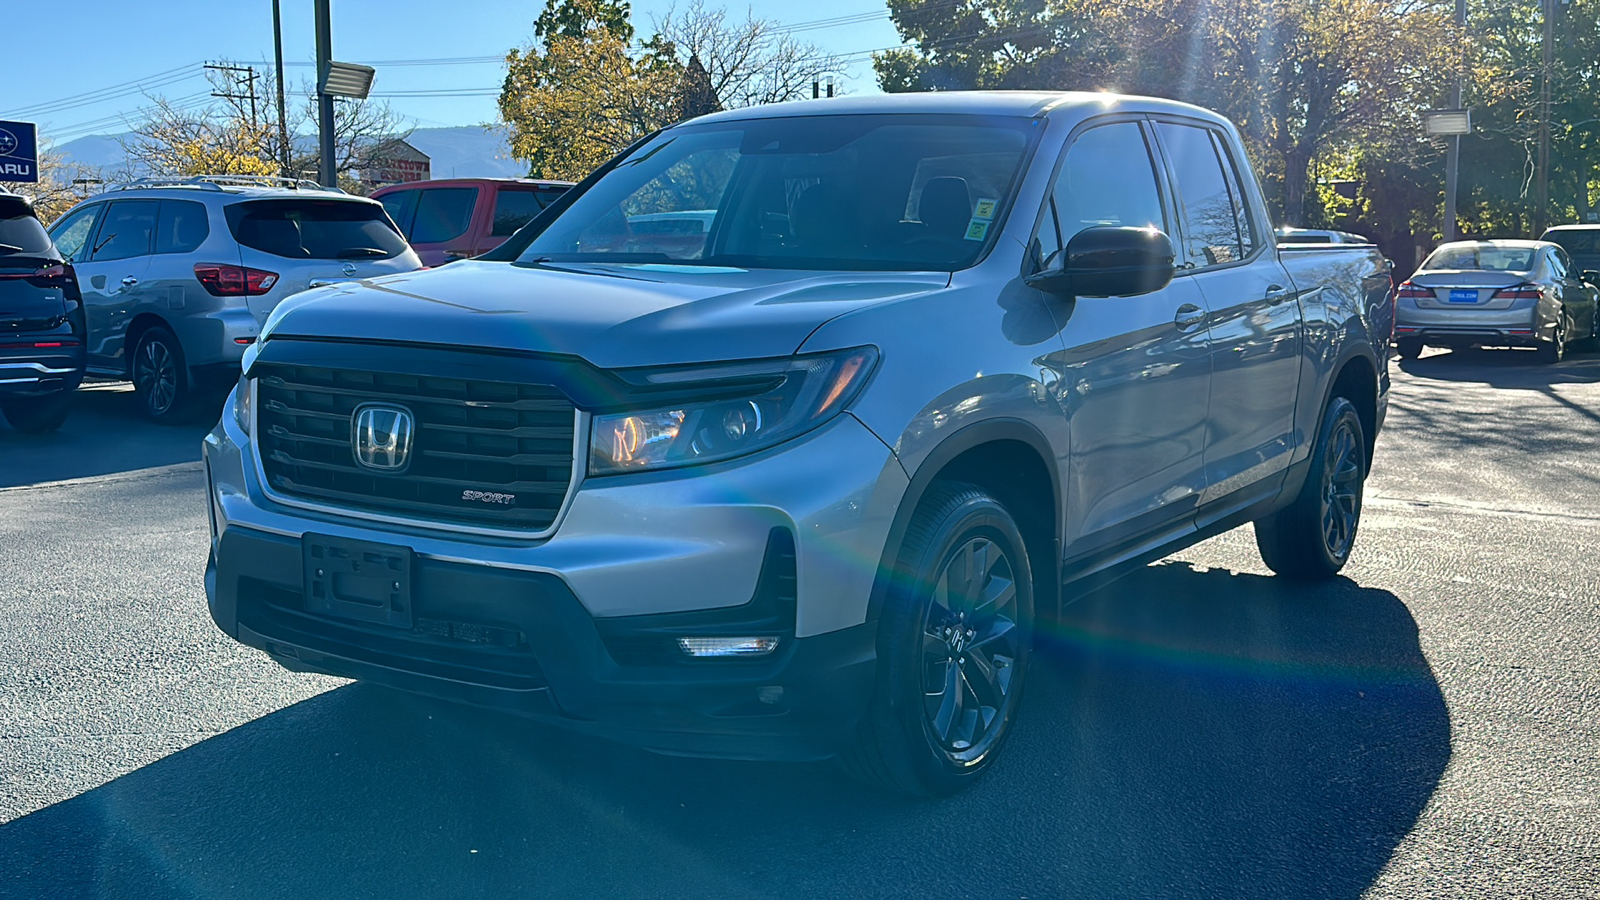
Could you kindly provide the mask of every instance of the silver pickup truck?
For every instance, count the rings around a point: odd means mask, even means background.
[[[218,627],[294,670],[330,673],[531,716],[664,752],[743,758],[840,759],[858,777],[914,796],[956,791],[989,768],[1013,727],[1036,626],[1094,585],[1214,534],[1253,522],[1265,563],[1286,578],[1327,578],[1343,567],[1354,545],[1371,450],[1386,409],[1390,284],[1383,258],[1367,245],[1281,255],[1235,129],[1216,114],[1180,103],[1098,94],[949,93],[861,97],[765,106],[707,116],[659,132],[610,161],[484,260],[310,291],[279,304],[249,352],[233,400],[205,444],[212,546],[205,582]]]

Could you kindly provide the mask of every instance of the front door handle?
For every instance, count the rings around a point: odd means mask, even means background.
[[[135,286],[139,283],[139,279],[131,275],[123,278],[121,281],[122,286],[126,288],[130,288]]]
[[[1269,305],[1276,305],[1291,299],[1295,296],[1295,292],[1280,285],[1275,284],[1268,287],[1267,291],[1264,298]]]
[[[1198,306],[1186,303],[1178,308],[1174,320],[1175,326],[1183,331],[1188,331],[1204,323],[1206,319],[1206,312]]]

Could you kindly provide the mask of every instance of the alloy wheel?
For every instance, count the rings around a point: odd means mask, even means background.
[[[144,397],[149,412],[159,417],[169,411],[177,394],[177,366],[170,350],[161,340],[148,340],[141,346],[135,362],[135,386]]]
[[[974,535],[956,548],[946,561],[927,605],[922,628],[922,684],[924,699],[924,728],[932,742],[952,762],[966,765],[981,759],[997,741],[1016,698],[1022,633],[1018,626],[1018,596],[1012,560],[995,541]]]
[[[1341,421],[1330,437],[1323,478],[1323,499],[1321,513],[1321,530],[1327,551],[1336,560],[1346,559],[1352,547],[1360,513],[1362,484],[1362,452],[1359,438],[1349,421]]]

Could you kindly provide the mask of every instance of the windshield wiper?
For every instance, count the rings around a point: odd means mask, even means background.
[[[0,243],[0,253],[16,253],[23,252],[25,248],[18,246],[4,243]]]

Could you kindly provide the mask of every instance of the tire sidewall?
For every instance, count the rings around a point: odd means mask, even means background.
[[[918,780],[934,794],[955,793],[989,768],[1007,742],[1019,708],[1031,654],[1034,613],[1033,570],[1020,529],[1004,507],[986,493],[974,492],[940,518],[923,547],[907,547],[910,553],[901,559],[901,587],[893,593],[880,627],[879,649],[884,696],[898,731],[905,741]],[[934,746],[926,731],[922,698],[922,627],[934,583],[953,552],[975,536],[995,542],[1010,559],[1017,590],[1017,626],[1021,631],[1015,673],[997,738],[980,758],[958,765]]]
[[[1310,485],[1315,491],[1315,509],[1318,539],[1316,543],[1317,549],[1330,571],[1336,571],[1343,567],[1353,552],[1354,544],[1359,532],[1360,517],[1364,507],[1365,470],[1368,466],[1366,438],[1359,416],[1353,404],[1343,396],[1336,396],[1330,401],[1318,434],[1317,449],[1314,455],[1312,478],[1315,482]],[[1352,526],[1351,548],[1341,557],[1334,554],[1321,537],[1322,498],[1327,488],[1327,479],[1331,478],[1327,458],[1331,451],[1332,438],[1340,424],[1347,421],[1352,425],[1364,475],[1357,483],[1356,521]]]

